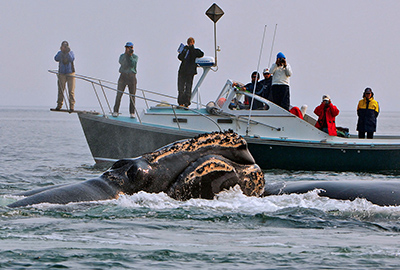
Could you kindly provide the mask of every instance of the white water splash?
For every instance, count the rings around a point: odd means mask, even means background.
[[[381,206],[375,205],[364,199],[357,199],[353,201],[332,199],[318,195],[320,191],[316,190],[303,194],[277,195],[259,198],[255,197],[249,197],[243,194],[239,186],[235,187],[217,194],[213,200],[201,199],[191,199],[187,201],[176,201],[164,193],[153,194],[144,192],[143,191],[132,195],[123,195],[118,199],[112,201],[117,205],[129,208],[139,208],[143,207],[155,209],[164,209],[187,208],[193,207],[214,210],[236,212],[244,214],[254,214],[262,212],[273,212],[288,208],[307,208],[316,209],[325,212],[358,213],[363,213],[363,215],[374,214],[380,214],[400,216],[400,206]]]

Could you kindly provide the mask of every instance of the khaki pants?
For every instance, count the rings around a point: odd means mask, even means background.
[[[64,98],[64,92],[66,84],[67,84],[68,88],[68,93],[66,98],[68,99],[69,103],[69,108],[73,110],[74,109],[75,101],[74,93],[75,89],[75,73],[72,73],[68,74],[58,74],[58,92],[57,107],[60,108],[62,107]]]

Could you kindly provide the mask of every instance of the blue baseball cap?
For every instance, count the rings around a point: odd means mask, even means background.
[[[280,51],[277,55],[277,60],[278,58],[282,58],[286,59],[285,55],[281,52]]]
[[[127,42],[125,46],[126,47],[133,47],[133,43],[131,42]]]

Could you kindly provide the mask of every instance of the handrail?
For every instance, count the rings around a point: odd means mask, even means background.
[[[93,77],[79,74],[75,74],[74,77],[86,81],[90,82],[94,81],[98,81],[100,82],[95,84],[100,85],[102,81],[103,82],[108,84],[117,85],[117,83],[106,80]],[[161,93],[156,92],[149,90],[138,88],[136,89],[142,91],[152,94],[155,94],[161,96],[169,98],[176,98],[176,97],[168,95]],[[58,71],[56,70],[48,70],[49,73],[58,74]],[[111,90],[115,90],[115,89],[107,87]]]
[[[123,94],[128,95],[131,99],[134,97],[139,99],[144,100],[147,106],[149,101],[154,103],[166,105],[171,106],[174,112],[177,125],[180,130],[179,122],[176,114],[174,109],[178,107],[177,105],[164,101],[156,100],[145,96],[145,93],[148,93],[160,96],[175,99],[177,98],[172,96],[148,90],[136,88],[141,91],[144,97],[137,95],[133,95],[128,92],[120,91],[110,86],[103,84],[104,83],[113,85],[117,85],[116,83],[105,80],[78,74],[76,74],[72,77],[91,83],[93,87],[96,96],[104,117],[108,117],[105,112],[100,98],[97,92],[95,85],[100,86],[102,90],[104,98],[108,105],[110,112],[111,108],[109,104],[108,99],[104,90],[104,88],[112,91],[119,92]],[[200,112],[196,110],[193,110],[189,108],[185,108],[185,110],[188,110],[204,117],[214,123],[221,132],[222,130],[221,128],[215,120]],[[54,70],[48,70],[48,72],[58,75],[58,71]],[[142,122],[135,106],[136,114],[140,123]],[[204,107],[206,105],[199,104]]]
[[[153,102],[159,104],[170,106],[173,110],[180,106],[164,101],[156,100],[145,96],[145,93],[152,94],[163,97],[174,99],[176,99],[176,97],[160,93],[154,91],[137,88],[137,90],[141,91],[144,97],[137,95],[132,95],[128,92],[120,91],[110,86],[104,84],[102,83],[106,83],[112,85],[117,85],[117,83],[93,77],[77,74],[75,74],[74,77],[92,84],[93,88],[104,117],[108,117],[105,112],[102,103],[95,87],[95,85],[101,87],[104,98],[107,103],[108,107],[111,113],[111,108],[106,95],[104,89],[106,89],[117,92],[121,92],[122,94],[137,98],[145,101],[147,108],[149,108],[148,101]],[[249,121],[253,124],[257,124],[279,131],[282,129],[280,128],[271,126],[261,122],[242,116],[238,117],[225,111],[221,116],[236,120],[241,122],[245,122]],[[197,110],[195,110],[188,108],[184,108],[187,110],[206,118],[215,124],[220,131],[222,131],[221,127],[218,124],[215,120]],[[48,72],[58,75],[58,70],[48,70]],[[135,106],[135,110],[137,114],[138,120],[142,125],[142,122]],[[176,114],[174,110],[176,122],[180,130],[179,122]],[[236,91],[246,95],[249,93],[242,91]],[[201,106],[206,107],[206,105],[199,103]]]
[[[102,90],[104,96],[106,96],[103,85],[101,84],[101,80],[99,80],[99,83]],[[111,107],[108,101],[108,99],[106,99],[107,104],[109,111],[111,111]]]

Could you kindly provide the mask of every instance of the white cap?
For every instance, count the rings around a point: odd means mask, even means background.
[[[330,96],[328,95],[323,95],[322,100],[325,101],[325,100],[329,101],[330,100]]]

